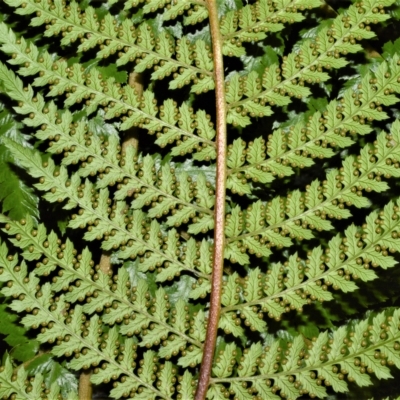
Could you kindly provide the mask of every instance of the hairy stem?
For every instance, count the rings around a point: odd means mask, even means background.
[[[104,274],[108,274],[112,269],[111,262],[111,256],[110,252],[102,252],[99,264],[100,271],[104,273]]]
[[[122,143],[122,152],[126,152],[127,146],[133,146],[138,153],[139,141],[139,136],[138,134],[139,128],[134,126],[125,132],[124,139]],[[129,75],[129,85],[137,91],[138,97],[142,97],[143,91],[143,83],[142,74],[137,73],[133,71]]]
[[[80,374],[79,381],[79,393],[78,391],[79,400],[90,400],[92,399],[92,395],[93,389],[92,384],[90,380],[92,373],[92,371],[84,371]]]
[[[226,170],[227,135],[226,120],[226,110],[223,61],[222,52],[222,39],[219,28],[219,23],[217,5],[217,0],[207,0],[212,41],[215,79],[216,105],[216,133],[217,155],[216,185],[215,202],[215,215],[214,246],[212,280],[210,306],[205,344],[199,379],[195,397],[195,400],[201,400],[205,399],[210,379],[212,364],[216,341],[221,306],[222,282],[225,238],[224,232],[225,212]]]

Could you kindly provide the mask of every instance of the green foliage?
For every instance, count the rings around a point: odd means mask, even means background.
[[[36,354],[39,346],[39,342],[35,340],[30,340],[26,335],[26,330],[22,327],[17,325],[18,318],[15,314],[11,314],[8,312],[6,304],[2,304],[0,308],[0,333],[6,336],[4,340],[12,349],[11,354],[16,360],[24,362],[33,358]]]
[[[3,213],[9,213],[9,216],[15,219],[21,219],[28,213],[33,216],[38,217],[38,212],[37,207],[38,203],[38,199],[32,188],[27,185],[23,178],[23,175],[18,174],[18,169],[11,165],[17,161],[12,156],[5,146],[0,146],[0,199],[2,203],[2,209]],[[28,146],[27,138],[20,130],[22,126],[14,117],[10,111],[0,105],[0,142],[4,138],[8,137],[24,146]]]
[[[215,74],[206,2],[194,0],[110,0],[77,2],[68,0],[6,0],[0,4],[0,184],[0,339],[5,349],[0,370],[0,397],[14,399],[78,399],[77,375],[88,372],[97,397],[148,399],[194,399],[206,335],[212,279],[216,157]],[[207,399],[352,398],[395,399],[400,393],[395,384],[386,388],[379,382],[398,377],[400,365],[400,313],[398,294],[400,202],[398,195],[400,172],[400,122],[399,118],[400,70],[399,38],[393,36],[391,21],[398,21],[399,3],[392,0],[364,0],[336,10],[316,0],[218,1],[225,79],[228,139],[223,290],[217,343]],[[131,144],[131,137],[138,138],[138,147]]]
[[[55,399],[60,398],[60,386],[55,382],[49,387],[47,387],[42,374],[38,374],[34,377],[28,379],[28,374],[22,365],[16,370],[14,370],[9,358],[6,358],[4,366],[0,367],[0,394],[5,398],[20,400],[30,399],[35,400],[39,398],[48,399]],[[69,400],[76,400],[77,398],[75,394],[71,391],[63,397]]]

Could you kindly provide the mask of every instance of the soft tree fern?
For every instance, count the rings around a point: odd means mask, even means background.
[[[383,391],[380,381],[400,376],[400,318],[397,259],[400,248],[400,201],[397,197],[400,173],[400,125],[398,104],[400,91],[400,40],[392,35],[398,31],[400,5],[393,0],[367,0],[329,5],[320,0],[82,0],[4,0],[0,5],[0,227],[0,331],[4,351],[0,373],[0,397],[7,399],[89,399],[93,396],[117,399],[284,399],[397,398],[400,390],[395,384]]]

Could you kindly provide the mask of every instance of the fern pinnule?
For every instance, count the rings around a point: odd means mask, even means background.
[[[177,1],[171,0],[161,15],[163,20],[167,21],[175,19],[187,13],[183,19],[184,25],[194,25],[203,21],[208,17],[208,11],[205,2],[201,0],[187,0]],[[158,8],[165,8],[162,2],[158,0],[150,0],[144,7],[143,9],[145,13],[154,12]],[[132,6],[136,7],[140,1],[134,0],[128,0],[125,4],[125,10]]]
[[[18,368],[14,370],[10,357],[6,357],[3,367],[0,367],[0,396],[7,398],[14,398],[31,400],[35,400],[41,398],[45,400],[58,399],[61,393],[59,385],[55,382],[49,386],[45,381],[44,376],[40,373],[28,379],[28,374],[23,365],[18,366]],[[76,394],[72,390],[67,393],[67,400],[77,400]]]
[[[301,22],[305,18],[302,14],[302,10],[315,8],[321,5],[320,0],[311,0],[306,2],[279,0],[280,1],[269,2],[265,0],[261,0],[252,4],[248,4],[238,10],[232,10],[227,12],[221,19],[221,33],[224,41],[223,50],[223,55],[240,57],[246,54],[243,43],[250,42],[256,42],[264,40],[270,32],[273,33],[283,30],[286,24],[292,24],[296,22]]]

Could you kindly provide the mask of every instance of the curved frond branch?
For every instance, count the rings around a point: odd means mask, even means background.
[[[215,76],[216,116],[217,120],[216,125],[217,135],[216,133],[217,156],[214,228],[214,247],[211,289],[210,306],[208,319],[207,332],[199,378],[195,398],[197,400],[204,400],[208,389],[215,349],[221,304],[225,241],[226,164],[227,140],[227,111],[225,97],[224,74],[222,51],[222,47],[223,43],[219,26],[218,9],[216,0],[207,0],[207,5],[209,13],[209,18],[212,40]]]

